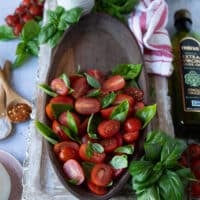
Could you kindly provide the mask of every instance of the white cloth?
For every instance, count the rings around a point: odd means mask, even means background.
[[[168,32],[165,28],[168,20],[168,7],[167,3],[163,0],[141,0],[129,17],[128,20],[128,24],[131,30],[134,34],[137,40],[142,52],[144,55],[145,67],[147,68],[147,72],[150,73],[159,75],[164,76],[169,76],[173,73],[172,61],[171,44]]]

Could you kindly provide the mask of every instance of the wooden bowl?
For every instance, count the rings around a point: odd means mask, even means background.
[[[47,83],[49,84],[51,80],[64,72],[68,74],[71,74],[77,70],[77,66],[80,65],[82,72],[90,68],[94,68],[99,69],[106,73],[107,73],[118,64],[129,63],[137,64],[139,63],[143,64],[143,59],[138,45],[133,35],[128,28],[128,27],[117,20],[108,15],[98,13],[100,14],[90,14],[84,17],[75,25],[66,31],[58,46],[54,51],[51,60],[51,66],[48,72],[47,79]],[[122,189],[129,176],[127,172],[117,181],[113,185],[106,195],[100,196],[94,194],[82,186],[75,186],[67,183],[63,175],[62,167],[52,150],[52,145],[47,142],[49,155],[56,173],[65,188],[81,200],[88,199],[102,200],[109,199]],[[146,94],[147,88],[147,79],[145,71],[143,69],[139,78],[139,84]],[[137,151],[134,159],[139,156]],[[147,102],[147,95],[144,100]],[[47,119],[44,120],[48,123]]]

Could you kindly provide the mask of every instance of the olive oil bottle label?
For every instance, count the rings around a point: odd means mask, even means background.
[[[183,39],[180,42],[180,51],[181,61],[182,65],[180,73],[181,77],[181,84],[182,89],[184,110],[187,112],[200,112],[200,45],[199,41],[198,41],[193,38],[188,37]]]

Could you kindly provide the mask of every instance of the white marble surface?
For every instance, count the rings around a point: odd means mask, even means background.
[[[12,71],[11,82],[12,87],[22,96],[31,101],[33,97],[35,90],[35,80],[37,68],[37,64],[38,60],[37,58],[32,58],[19,68]],[[30,122],[25,122],[17,125],[13,125],[13,130],[12,135],[5,139],[0,141],[0,149],[4,150],[10,153],[22,163],[25,157],[26,147],[26,136],[28,131],[28,127]],[[3,59],[7,59],[13,62],[15,58],[15,50],[19,40],[11,40],[13,41],[0,42],[0,61]],[[10,1],[6,0],[2,0],[0,7],[0,25],[6,24],[4,18],[9,14],[13,13],[15,8],[20,4],[20,0],[14,0]]]

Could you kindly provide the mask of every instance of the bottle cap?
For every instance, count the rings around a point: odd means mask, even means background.
[[[192,19],[190,11],[186,9],[179,9],[181,10],[177,10],[174,15],[175,22],[181,19],[186,19],[190,21],[192,24]]]

